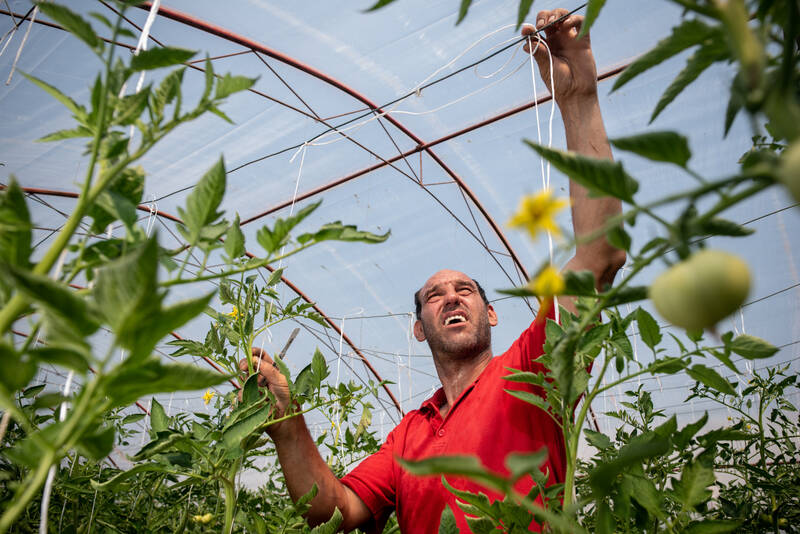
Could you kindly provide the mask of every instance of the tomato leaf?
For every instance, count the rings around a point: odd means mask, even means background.
[[[678,501],[688,508],[693,508],[711,498],[711,490],[705,489],[716,481],[713,470],[704,466],[698,462],[692,462],[685,465],[682,472],[680,480],[673,480],[673,489],[672,493]]]
[[[636,319],[640,336],[645,344],[652,350],[661,342],[662,336],[660,329],[656,321],[652,316],[652,315],[639,306],[636,311]]]
[[[729,381],[721,376],[714,370],[701,364],[696,364],[686,370],[687,374],[696,381],[700,382],[715,391],[729,395],[735,395],[736,393],[734,388]]]
[[[62,26],[68,31],[98,52],[102,51],[103,47],[103,43],[98,37],[89,23],[80,16],[63,6],[48,2],[40,2],[37,5],[41,12]]]
[[[465,476],[490,488],[497,489],[501,491],[507,486],[507,482],[500,476],[493,473],[485,468],[478,458],[474,456],[463,456],[454,455],[433,457],[420,460],[408,460],[397,457],[397,462],[407,471],[416,475],[434,475],[439,474]]]
[[[129,405],[141,397],[165,392],[201,390],[221,383],[229,377],[215,371],[207,370],[191,364],[164,364],[152,356],[137,365],[120,365],[103,378],[103,387],[112,404],[112,407]]]
[[[578,36],[579,39],[588,34],[591,27],[596,20],[601,10],[604,6],[606,0],[589,0],[586,10],[583,23]]]
[[[250,78],[243,76],[235,76],[230,74],[226,74],[217,81],[215,99],[217,100],[221,100],[234,93],[249,89],[254,85],[258,78]]]
[[[29,259],[31,252],[31,234],[32,226],[29,213],[24,194],[16,179],[12,176],[9,184],[0,195],[0,264],[4,263],[24,269],[30,265]],[[0,284],[2,284],[2,278],[0,278]]]
[[[746,334],[742,334],[733,339],[729,346],[731,351],[747,359],[756,359],[767,358],[777,353],[779,349],[760,338]]]
[[[517,17],[516,30],[520,30],[519,29],[527,17],[533,4],[533,0],[519,0],[518,12]],[[459,22],[460,22],[463,17],[459,17]],[[466,10],[464,10],[464,15],[466,15]]]
[[[154,435],[160,432],[167,431],[169,419],[163,407],[154,396],[151,400],[150,419],[151,433]]]
[[[149,70],[181,64],[192,58],[197,52],[175,47],[159,47],[161,46],[146,50],[140,50],[139,53],[133,56],[130,63],[130,68],[134,71],[138,71]]]
[[[200,239],[204,228],[218,220],[222,216],[222,212],[218,212],[217,210],[222,201],[226,186],[226,176],[224,162],[221,157],[205,174],[187,197],[186,210],[178,206],[178,211],[188,231],[187,241],[192,245],[196,245]]]
[[[638,135],[609,140],[616,148],[634,153],[638,155],[654,161],[674,163],[682,167],[686,166],[691,154],[686,137],[671,131],[646,132]]]
[[[289,241],[289,232],[298,224],[312,213],[321,204],[321,200],[303,208],[293,215],[285,219],[278,218],[275,222],[272,229],[265,225],[257,233],[257,242],[264,248],[268,255],[270,255],[277,251]]]
[[[709,44],[705,44],[698,49],[687,61],[686,65],[665,91],[654,109],[649,122],[653,122],[665,107],[670,103],[690,84],[704,71],[715,62],[725,60],[729,54],[725,37],[721,35],[717,35],[715,39],[711,40]]]
[[[226,234],[224,247],[230,261],[242,256],[245,252],[244,243],[244,236],[241,230],[240,223],[240,219],[238,213],[228,229]]]
[[[560,171],[567,175],[573,180],[588,189],[596,196],[611,196],[633,204],[633,195],[637,192],[639,185],[624,169],[622,163],[604,159],[591,158],[572,152],[566,152],[542,146],[528,140],[524,140],[531,148]]]
[[[618,76],[611,91],[615,91],[632,79],[647,70],[691,47],[698,45],[708,38],[715,29],[697,19],[685,20],[673,29],[670,36],[658,42],[655,47],[634,61]]]

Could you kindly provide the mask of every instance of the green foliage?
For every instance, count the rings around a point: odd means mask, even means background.
[[[137,206],[141,203],[147,174],[138,164],[157,143],[176,128],[209,112],[229,120],[220,107],[226,98],[253,87],[254,79],[227,74],[218,77],[207,59],[204,93],[191,107],[183,101],[184,65],[196,52],[163,46],[121,58],[96,35],[89,21],[65,7],[45,1],[39,5],[43,13],[90,47],[103,66],[80,104],[45,81],[26,75],[28,81],[68,108],[76,126],[42,137],[42,141],[85,138],[88,167],[75,207],[49,248],[31,264],[31,218],[23,191],[13,177],[0,193],[0,357],[5,371],[0,376],[3,451],[0,456],[0,533],[37,531],[42,520],[63,523],[65,531],[166,532],[206,529],[229,532],[234,528],[258,532],[328,533],[339,529],[341,514],[312,530],[303,519],[309,500],[292,505],[272,472],[276,466],[255,467],[254,458],[276,453],[260,435],[280,418],[275,415],[272,394],[258,389],[255,377],[249,379],[239,403],[235,391],[216,397],[215,413],[170,416],[156,398],[151,398],[149,417],[123,412],[139,399],[165,393],[205,390],[239,376],[238,360],[250,354],[256,336],[281,321],[300,318],[326,325],[312,304],[296,299],[281,303],[276,287],[284,270],[276,269],[262,286],[249,271],[265,268],[277,257],[286,257],[325,240],[377,243],[387,238],[336,221],[293,238],[290,233],[319,203],[261,230],[258,241],[269,240],[266,257],[249,258],[238,215],[229,225],[221,208],[226,188],[225,162],[221,156],[187,196],[178,228],[187,246],[167,251],[137,223]],[[336,417],[336,434],[324,435],[331,452],[330,466],[339,471],[379,446],[370,428],[371,407],[366,398],[375,394],[375,385],[329,384],[325,358],[318,352],[292,385],[292,416],[314,410]],[[207,358],[218,370],[164,359],[155,349],[167,335],[205,312],[215,318],[204,341],[176,340],[174,357],[190,354]],[[239,309],[228,315],[211,309],[213,293],[179,302],[170,287],[219,279],[219,301]],[[69,396],[31,381],[42,364],[72,371],[78,385]],[[239,472],[246,468],[270,472],[265,490],[269,498],[235,488]],[[136,72],[175,67],[158,84],[129,95],[123,90]],[[135,466],[120,472],[110,454],[116,445],[128,446],[139,434],[151,438],[131,459]],[[39,517],[42,489],[51,467],[56,470],[48,518]],[[212,251],[224,247],[226,268],[213,272],[204,269]],[[97,13],[91,16],[112,31],[112,38],[131,34]],[[125,235],[107,241],[98,236],[120,222]],[[198,249],[203,256],[200,272],[188,272],[189,258]],[[28,325],[28,337],[20,341],[11,328]],[[133,425],[145,423],[149,428],[138,432]],[[284,506],[269,508],[271,500]],[[101,328],[110,333],[100,340]]]
[[[792,186],[797,160],[790,157],[800,131],[800,22],[800,8],[793,2],[752,1],[698,2],[675,0],[684,10],[683,19],[653,49],[638,58],[616,78],[615,89],[682,52],[690,51],[685,65],[660,98],[650,119],[655,119],[690,84],[715,63],[732,63],[736,72],[724,121],[726,133],[738,113],[746,112],[754,128],[753,147],[740,161],[740,169],[734,175],[708,180],[688,167],[692,154],[688,139],[674,132],[655,131],[613,140],[614,146],[654,162],[676,165],[698,182],[698,187],[643,203],[637,200],[638,183],[619,163],[593,159],[528,143],[540,156],[596,196],[610,196],[626,202],[631,208],[596,232],[563,246],[578,246],[602,236],[629,255],[630,269],[616,287],[597,289],[591,272],[565,272],[563,295],[576,297],[577,315],[562,310],[560,325],[548,320],[543,354],[538,360],[549,372],[533,373],[510,369],[506,379],[527,387],[507,392],[547,413],[560,425],[566,447],[566,480],[541,507],[533,508],[530,496],[515,495],[510,485],[517,472],[499,479],[469,458],[428,458],[405,466],[413,472],[462,475],[515,497],[513,507],[490,501],[485,495],[451,489],[474,531],[491,532],[498,528],[513,532],[522,512],[552,532],[796,532],[798,523],[797,410],[788,400],[789,391],[796,392],[797,377],[767,366],[767,375],[751,374],[745,387],[740,362],[772,357],[779,349],[754,336],[724,332],[706,342],[703,332],[687,332],[684,338],[667,331],[643,306],[634,308],[622,305],[647,298],[647,287],[632,285],[641,271],[660,259],[686,260],[709,236],[743,237],[754,231],[719,215],[769,187]],[[714,401],[730,412],[729,425],[700,431],[709,423],[708,413],[680,428],[675,417],[667,418],[643,389],[627,390],[620,409],[605,414],[620,421],[613,437],[585,427],[591,401],[644,375],[660,376],[682,374],[695,383],[686,402],[699,398]],[[645,244],[634,243],[624,225],[634,225],[644,217],[658,225],[660,232]],[[649,362],[635,358],[629,335],[633,324],[653,357]],[[579,460],[578,445],[582,435],[597,454],[588,460]],[[589,2],[584,32],[590,26],[605,2]],[[679,216],[669,221],[655,211],[666,204],[677,205]],[[528,285],[501,291],[512,296],[536,296]],[[442,517],[442,532],[452,529],[448,511]],[[541,474],[535,469],[529,472],[538,486]],[[760,133],[762,125],[772,138]]]
[[[376,385],[328,384],[329,370],[320,351],[290,383],[291,413],[277,416],[272,393],[259,389],[255,375],[245,374],[242,396],[206,391],[215,411],[172,416],[153,398],[149,420],[123,411],[136,400],[157,394],[207,389],[240,374],[238,360],[249,355],[256,337],[279,322],[300,317],[326,325],[309,302],[277,298],[282,269],[275,270],[264,284],[249,272],[326,240],[380,243],[387,238],[336,221],[291,237],[320,204],[311,204],[258,230],[256,238],[265,255],[249,259],[238,215],[230,225],[221,211],[227,180],[222,158],[202,177],[180,210],[185,249],[164,250],[135,223],[147,173],[135,165],[171,130],[208,112],[230,121],[220,108],[225,98],[253,86],[253,78],[215,74],[210,59],[205,62],[205,90],[193,107],[183,102],[184,67],[165,74],[158,86],[120,97],[122,88],[137,71],[178,66],[196,54],[182,49],[158,48],[121,60],[97,36],[88,21],[64,7],[44,1],[40,10],[89,46],[104,66],[81,104],[47,83],[29,76],[29,81],[69,109],[76,126],[43,137],[42,142],[84,137],[90,162],[76,207],[49,249],[31,265],[31,219],[22,191],[13,179],[0,195],[0,355],[0,402],[9,422],[0,459],[0,531],[34,531],[41,522],[37,497],[51,467],[58,470],[50,508],[65,512],[69,529],[170,532],[187,530],[319,533],[336,531],[342,519],[338,511],[330,521],[311,530],[303,519],[317,490],[291,504],[274,463],[258,468],[253,459],[276,454],[262,432],[285,418],[316,409],[331,425],[319,439],[335,475],[377,448],[368,399]],[[787,400],[797,387],[797,376],[772,367],[737,387],[723,372],[741,375],[737,362],[771,357],[778,349],[760,338],[726,332],[706,343],[701,331],[679,339],[642,307],[621,306],[647,298],[647,288],[629,282],[658,258],[685,259],[710,235],[743,236],[753,232],[718,215],[776,183],[789,164],[782,153],[800,134],[797,61],[798,7],[782,1],[708,3],[674,0],[686,9],[683,20],[652,50],[638,59],[616,79],[615,88],[684,51],[694,50],[653,111],[653,119],[711,65],[728,61],[736,67],[725,124],[726,132],[739,112],[747,113],[757,129],[763,123],[771,139],[755,130],[753,148],[742,159],[740,173],[710,181],[688,169],[691,153],[687,140],[675,132],[650,132],[614,140],[615,146],[650,160],[676,165],[699,181],[699,187],[644,204],[637,201],[638,182],[619,163],[600,161],[528,143],[538,154],[592,192],[626,201],[629,211],[586,240],[601,236],[630,255],[631,272],[615,287],[597,289],[591,272],[567,274],[564,294],[576,296],[577,314],[561,311],[561,324],[548,321],[542,363],[550,373],[511,372],[506,378],[525,387],[508,393],[545,411],[563,429],[566,475],[563,484],[548,485],[548,474],[542,472],[545,450],[506,457],[507,475],[490,472],[473,457],[430,458],[402,464],[414,473],[466,476],[508,495],[501,501],[454,488],[442,477],[474,532],[525,532],[533,519],[554,532],[795,532],[800,521],[796,407]],[[696,382],[687,401],[702,397],[731,412],[730,425],[706,430],[708,413],[680,428],[675,417],[667,418],[643,389],[627,390],[620,409],[606,414],[620,422],[613,436],[584,428],[590,404],[599,397],[644,375],[657,376],[684,373]],[[204,340],[173,340],[174,356],[206,357],[225,372],[165,361],[152,352],[165,335],[204,312],[212,319]],[[82,386],[68,398],[30,381],[45,362],[77,373]],[[131,444],[134,424],[147,422],[149,439],[133,457],[134,467],[124,471],[105,465],[114,444]],[[176,303],[169,298],[171,286],[219,279],[219,302],[232,312],[211,309],[211,295]],[[204,268],[212,252],[223,247],[226,267],[217,273],[189,272],[189,256],[199,249]],[[657,222],[660,233],[645,244],[634,243],[624,226],[643,218]],[[265,483],[255,493],[235,486],[242,469],[261,470]],[[628,335],[634,325],[654,359],[640,364]],[[125,236],[102,242],[91,235],[120,220]],[[583,33],[593,24],[605,2],[589,1]],[[653,211],[664,204],[679,205],[680,216],[668,222]],[[28,342],[13,338],[10,332],[24,317],[31,327]],[[99,355],[94,337],[101,327],[111,330],[109,347]],[[456,531],[454,514],[448,507],[439,523],[442,533]],[[529,496],[516,494],[513,482],[529,477],[535,485]],[[577,456],[581,435],[597,453],[583,462]],[[100,16],[93,17],[119,37],[126,32]],[[81,277],[94,284],[77,292],[68,285]],[[520,0],[519,22],[527,16],[533,2]],[[70,403],[66,419],[58,421],[56,405]],[[458,22],[467,15],[471,1],[460,3]],[[507,293],[531,297],[529,288],[515,288]],[[91,233],[78,237],[80,224],[91,224]],[[731,480],[718,476],[722,468],[735,475]],[[48,344],[33,346],[40,331]],[[290,379],[287,366],[278,359],[279,370]],[[64,253],[63,271],[52,270]],[[371,9],[381,8],[394,0],[380,0]]]
[[[584,186],[597,196],[611,196],[629,203],[633,203],[633,196],[638,189],[638,183],[629,175],[625,171],[621,163],[608,160],[595,159],[573,153],[548,148],[526,140],[528,145],[556,168],[568,176],[574,181]]]
[[[691,152],[686,138],[674,132],[666,131],[662,132],[651,132],[629,137],[612,139],[610,141],[616,148],[632,152],[654,161],[669,162],[685,167],[691,156]]]

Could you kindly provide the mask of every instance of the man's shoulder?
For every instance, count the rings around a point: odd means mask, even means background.
[[[499,366],[525,370],[530,370],[532,360],[538,358],[543,352],[543,346],[545,339],[545,320],[541,320],[537,317],[519,336],[511,345],[507,350],[493,359],[493,364]]]

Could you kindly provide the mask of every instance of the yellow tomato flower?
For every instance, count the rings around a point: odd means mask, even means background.
[[[556,268],[551,265],[549,265],[541,270],[536,277],[529,282],[528,286],[537,296],[546,298],[561,294],[565,288],[565,282],[562,276]]]
[[[211,401],[215,394],[215,392],[209,389],[208,389],[202,398],[203,398],[205,404],[208,405],[210,401]]]
[[[552,197],[552,193],[549,189],[545,189],[536,194],[526,196],[521,199],[519,209],[508,222],[509,226],[517,228],[525,228],[533,239],[542,230],[550,231],[553,235],[560,236],[561,232],[554,219],[555,214],[570,204],[567,199]]]
[[[239,316],[238,308],[235,306],[234,306],[232,311],[227,314],[229,316],[236,320]]]

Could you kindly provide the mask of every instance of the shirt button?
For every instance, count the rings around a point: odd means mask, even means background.
[[[443,437],[445,434],[445,430],[443,429],[439,429],[437,433],[439,437]]]

